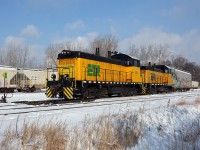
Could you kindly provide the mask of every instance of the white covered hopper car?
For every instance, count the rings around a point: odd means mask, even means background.
[[[17,72],[17,69],[9,66],[0,66],[0,92],[4,92],[6,89],[6,92],[13,92],[14,90],[15,88],[16,90],[16,81],[15,76]],[[4,75],[2,74],[6,73],[6,77],[4,77]]]
[[[50,72],[52,71],[48,70],[48,74],[46,68],[45,70],[39,69],[18,69],[18,74],[21,74],[21,77],[19,81],[18,87],[22,87],[23,90],[23,86],[25,90],[27,86],[28,87],[33,87],[33,85],[35,89],[39,89],[46,88],[47,77],[48,78],[50,78],[52,73]]]
[[[51,77],[52,73],[57,74],[57,72],[50,70],[48,70],[48,74],[46,69],[21,69],[8,66],[0,66],[0,91],[1,93],[6,92],[14,92],[15,88],[16,89],[19,91],[33,91],[37,89],[39,89],[46,88],[46,84],[47,80],[46,79]],[[6,73],[5,84],[4,83],[4,78],[3,74]],[[32,87],[34,87],[33,89],[29,89]],[[4,87],[5,85],[5,89]]]
[[[17,88],[20,89],[31,87],[33,87],[33,85],[36,89],[40,89],[45,88],[47,75],[46,70],[42,70],[30,69],[18,69],[17,77],[19,82],[18,83]]]
[[[175,90],[183,91],[191,89],[192,85],[192,77],[191,73],[184,71],[172,68],[172,73],[173,85]]]

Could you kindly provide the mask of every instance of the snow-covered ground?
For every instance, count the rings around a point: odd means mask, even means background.
[[[35,106],[30,109],[39,110],[43,110],[55,108],[51,111],[46,111],[34,112],[23,114],[0,115],[0,138],[2,137],[5,130],[9,126],[16,126],[16,121],[19,127],[25,120],[34,121],[38,120],[45,122],[50,119],[61,120],[69,122],[72,126],[80,123],[85,117],[90,118],[98,117],[101,113],[105,114],[109,113],[117,114],[129,111],[140,111],[140,119],[144,121],[146,125],[143,137],[139,142],[135,148],[136,149],[173,149],[174,145],[173,141],[170,142],[177,134],[181,127],[182,129],[184,124],[189,124],[195,121],[200,115],[200,108],[198,105],[194,105],[194,101],[198,99],[200,100],[200,89],[185,92],[181,92],[167,94],[147,95],[131,97],[118,97],[103,99],[97,99],[94,107],[94,103],[86,103],[76,104],[60,105],[45,107],[39,107]],[[7,103],[0,103],[0,114],[7,113],[15,111],[14,108],[28,107],[24,104],[15,104],[11,102],[17,101],[38,100],[48,100],[45,95],[44,91],[40,92],[32,93],[15,93],[6,96],[12,98],[7,98]],[[178,102],[184,101],[188,105],[181,105],[175,106]],[[124,100],[124,103],[113,103],[120,100]],[[108,103],[112,100],[113,104],[103,105],[105,102]],[[134,101],[129,101],[130,99],[134,99]],[[71,109],[69,108],[76,106],[75,108]],[[143,143],[151,143],[146,145]],[[86,107],[80,107],[82,106],[88,106]],[[19,111],[23,110],[23,109],[19,109]],[[28,108],[24,109],[28,110]]]

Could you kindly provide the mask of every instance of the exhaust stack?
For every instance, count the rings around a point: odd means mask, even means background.
[[[96,55],[99,56],[100,56],[99,48],[96,48]]]
[[[108,51],[108,58],[111,58],[111,51]]]

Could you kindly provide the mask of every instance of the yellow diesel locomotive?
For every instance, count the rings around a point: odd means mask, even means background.
[[[172,86],[171,73],[170,69],[163,65],[161,66],[156,66],[140,67],[140,60],[125,54],[119,53],[115,53],[111,55],[110,50],[108,53],[108,57],[99,56],[98,48],[96,51],[96,55],[78,51],[63,50],[62,52],[58,54],[58,76],[52,73],[51,80],[47,79],[47,90],[46,95],[51,98],[58,97],[68,99],[96,98],[102,97],[115,96],[113,95],[122,96],[131,96],[136,94],[145,93],[154,93],[164,91],[170,91]]]

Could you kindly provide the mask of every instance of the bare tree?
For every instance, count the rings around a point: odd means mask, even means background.
[[[164,65],[171,66],[173,66],[171,61],[167,59],[168,60],[162,61],[163,66]]]
[[[151,44],[147,46],[141,46],[140,48],[136,48],[136,46],[135,45],[131,45],[129,48],[129,54],[135,55],[136,56],[141,60],[141,64],[143,65],[147,65],[150,61],[153,64],[164,64],[165,61],[169,58],[170,54],[169,50],[167,49],[170,48],[166,45],[161,45]]]
[[[164,63],[164,61],[168,60],[169,57],[171,57],[171,54],[169,50],[169,46],[167,44],[165,45],[161,45],[161,43],[158,47],[157,52],[158,50],[158,58],[157,62],[160,64]]]
[[[129,50],[128,54],[131,56],[133,56],[139,58],[139,50],[136,46],[135,44],[130,44],[129,46]]]
[[[147,48],[147,53],[146,54],[149,62],[151,62],[153,64],[157,62],[159,56],[159,52],[156,45],[148,45]]]
[[[184,57],[180,56],[179,56],[175,58],[172,63],[173,66],[178,69],[184,69],[185,64],[189,61]]]
[[[118,43],[118,42],[114,36],[110,35],[107,35],[103,36],[99,36],[93,39],[93,40],[88,47],[88,43],[82,39],[77,39],[77,40],[73,42],[69,41],[64,42],[55,44],[51,44],[47,47],[45,52],[46,54],[46,66],[49,67],[56,67],[57,65],[57,56],[60,51],[61,53],[61,50],[65,49],[73,51],[85,51],[95,53],[95,51],[94,51],[97,47],[100,48],[100,52],[102,56],[107,56],[107,52],[110,51],[114,51],[117,49]]]
[[[59,52],[60,52],[63,48],[64,50],[63,45],[62,43],[58,44],[50,44],[47,48],[45,52],[46,54],[46,66],[49,67],[56,67],[57,65],[57,57]]]
[[[88,43],[86,41],[82,40],[78,40],[73,44],[74,46],[74,50],[82,51],[86,51],[84,52],[88,51]]]
[[[145,65],[148,64],[149,60],[149,56],[147,48],[145,46],[141,46],[140,49],[140,57],[139,57],[141,61],[141,64]]]
[[[79,51],[88,51],[87,45],[88,44],[83,41],[79,40],[73,42],[69,41],[59,43],[49,44],[47,48],[46,49],[45,54],[46,52],[46,66],[49,67],[56,67],[57,65],[57,60],[58,52],[59,54],[62,50],[66,49],[64,50]]]
[[[17,59],[18,57],[18,67],[23,68],[29,68],[30,63],[27,61],[30,59],[29,54],[29,49],[27,47],[23,47],[18,49],[18,53],[16,54],[18,54]]]
[[[13,46],[14,45],[9,45],[7,50],[6,59],[6,64],[10,66],[17,67],[18,67],[18,62],[17,61],[18,57],[17,59],[17,54],[18,48]]]
[[[73,51],[77,50],[76,49],[73,43],[69,41],[68,41],[64,43],[65,49]]]
[[[0,65],[5,65],[5,58],[4,60],[5,56],[4,55],[0,55]],[[4,52],[3,48],[0,48],[0,54],[5,54],[5,50]]]
[[[46,65],[44,65],[44,61],[38,60],[39,59],[35,56],[34,56],[30,58],[29,58],[27,62],[28,64],[28,68],[33,69],[37,69],[35,68],[40,69],[45,69],[46,67]]]
[[[7,45],[6,56],[6,60],[5,64],[11,66],[21,68],[28,68],[30,64],[28,61],[30,59],[29,52],[29,48],[26,46],[22,44],[22,45],[17,44],[13,43],[9,43],[11,44]]]
[[[95,53],[96,48],[99,48],[100,50],[100,55],[106,57],[109,50],[110,51],[116,51],[118,47],[118,42],[115,36],[111,35],[101,35],[97,37],[93,39],[93,40],[90,44],[90,48],[92,53]]]

